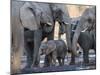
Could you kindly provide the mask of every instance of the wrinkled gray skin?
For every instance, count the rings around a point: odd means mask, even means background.
[[[66,33],[66,39],[68,46],[68,50],[71,50],[71,35],[70,37],[71,31],[71,24],[70,26],[71,21],[69,15],[69,13],[67,7],[63,4],[59,4],[51,3],[49,4],[53,15],[54,24],[56,21],[60,24],[60,28],[59,35],[60,35],[64,33]],[[49,57],[48,55],[45,59],[45,63],[46,65],[44,66],[48,66],[49,65],[48,60],[49,62],[48,57]],[[48,63],[48,64],[47,65],[47,63]]]
[[[34,32],[32,34],[34,41],[33,40],[34,44],[33,42],[34,47],[33,45],[34,48],[30,50],[32,52],[27,52],[30,54],[27,54],[29,58],[28,58],[27,62],[29,64],[25,67],[28,67],[33,66],[31,67],[38,66],[39,64],[39,59],[40,61],[39,56],[39,49],[41,41],[46,37],[49,39],[53,39],[53,32],[54,24],[51,11],[48,4],[46,3],[40,3],[30,2],[26,2],[20,9],[20,16],[22,23],[23,26],[28,29]],[[31,61],[28,61],[29,60]]]
[[[46,37],[48,35],[49,38],[47,39],[51,39],[52,38],[53,34],[52,33],[53,27],[53,23],[52,19],[53,21],[51,14],[51,12],[47,4],[42,4],[46,6],[43,8],[43,11],[41,10],[42,8],[36,9],[35,8],[39,8],[37,7],[41,4],[33,3],[31,4],[30,2],[26,2],[12,1],[11,16],[12,33],[12,37],[13,41],[12,40],[13,45],[12,43],[13,49],[14,50],[13,53],[12,57],[13,55],[12,63],[13,63],[11,67],[12,67],[12,73],[15,73],[19,71],[20,69],[21,60],[20,57],[22,56],[22,52],[24,48],[24,28],[28,29],[34,32],[33,36],[34,38],[33,37],[34,41],[34,47],[33,52],[34,50],[32,57],[33,55],[33,60],[32,62],[33,66],[36,65],[40,64],[39,63],[39,58],[38,53],[40,44],[43,36],[41,35],[44,34],[45,34]],[[32,10],[34,9],[35,9],[36,10]],[[34,8],[32,7],[36,7]],[[47,8],[47,12],[46,10]],[[51,37],[49,37],[50,35]]]
[[[41,55],[45,54],[46,55],[51,55],[49,57],[50,65],[49,66],[55,65],[56,67],[56,58],[58,61],[60,66],[64,65],[64,60],[67,52],[67,48],[66,45],[63,40],[50,40],[48,41],[43,43],[42,42],[40,47],[39,50]]]
[[[74,52],[77,48],[77,43],[78,41],[80,45],[83,49],[84,62],[87,63],[89,62],[88,57],[88,55],[89,49],[93,48],[92,49],[96,50],[95,45],[96,47],[96,13],[95,9],[96,11],[95,7],[91,7],[93,8],[87,8],[84,12],[80,18],[78,25],[76,28],[75,32],[72,39],[72,50],[74,50]],[[75,64],[75,56],[77,56],[73,53],[72,52],[71,63],[69,64]],[[87,32],[80,32],[84,30]]]
[[[24,30],[24,44],[25,50],[27,57],[27,66],[25,68],[31,67],[31,66],[33,62],[33,54],[34,42],[34,38],[33,34],[34,36],[34,31],[30,30]]]
[[[89,62],[89,56],[88,58],[89,54],[89,50],[92,49],[94,49],[96,55],[96,35],[95,37],[96,34],[94,30],[91,31],[89,31],[81,32],[79,38],[78,37],[78,42],[77,42],[81,47],[83,50],[83,62],[84,64],[88,64]],[[72,58],[75,63],[75,57],[72,57]],[[75,34],[72,32],[73,33],[72,36]]]
[[[54,21],[58,21],[60,25],[60,32],[59,33],[61,34],[66,33],[66,37],[68,46],[68,49],[71,50],[71,39],[70,41],[71,34],[70,36],[71,32],[71,21],[68,10],[66,5],[62,4],[58,4],[54,3],[56,4],[53,3],[51,4],[50,5],[53,15],[53,17]]]
[[[80,20],[80,17],[74,17],[76,18],[71,18],[71,43],[74,35],[74,33]]]
[[[95,34],[97,34],[93,31],[89,31],[91,32],[87,31],[85,32],[81,32],[79,37],[78,40],[79,45],[80,45],[83,50],[83,60],[84,62],[82,63],[87,64],[89,63],[89,51],[90,49],[94,49],[96,55],[96,41]]]
[[[19,58],[23,55],[22,54],[24,47],[24,42],[23,37],[24,39],[23,32],[23,28],[21,23],[20,20],[19,14],[20,8],[24,3],[25,2],[21,2],[13,1],[10,3],[12,4],[11,11],[11,27],[12,31],[11,29],[12,33],[11,32],[12,36],[12,46],[13,52],[11,56],[12,56],[14,57],[10,60],[12,61],[11,66],[11,73],[15,73],[19,71],[21,63],[21,59]]]

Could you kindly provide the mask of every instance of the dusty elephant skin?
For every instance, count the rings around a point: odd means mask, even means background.
[[[53,4],[55,3],[51,3],[49,4],[52,12],[54,23],[57,21],[60,25],[59,38],[61,34],[66,33],[66,39],[69,51],[70,49],[71,51],[71,34],[70,36],[71,32],[71,23],[70,25],[71,21],[69,15],[69,13],[67,7],[63,4],[55,4],[57,3]],[[45,66],[49,66],[50,65],[48,61],[50,60],[48,60],[49,56],[46,56],[45,59]],[[66,9],[66,10],[65,11],[65,9]]]
[[[96,45],[95,32],[91,31],[92,32],[86,31],[85,32],[81,32],[79,38],[78,37],[78,42],[81,47],[83,50],[83,64],[88,64],[89,62],[89,51],[90,49],[94,49],[96,55]],[[75,57],[71,58],[74,60],[75,63]],[[96,60],[96,59],[95,58],[95,60]]]
[[[85,64],[89,63],[89,49],[94,49],[96,55],[96,40],[94,36],[95,36],[95,32],[91,31],[92,32],[87,31],[85,32],[81,32],[79,37],[78,42],[83,49],[83,59],[85,60],[83,60]]]
[[[32,65],[32,67],[37,66],[39,66],[39,59],[38,52],[39,54],[38,50],[39,52],[39,47],[42,40],[46,37],[48,37],[48,39],[53,39],[53,33],[54,25],[51,11],[48,4],[46,3],[40,3],[30,2],[26,2],[20,9],[20,15],[23,26],[28,29],[34,31],[33,37],[34,39],[34,44],[33,48],[34,47],[32,51],[33,51],[32,55],[30,55],[34,57],[32,58],[27,58],[30,59],[31,59],[32,62],[33,63],[28,65]],[[33,59],[33,62],[32,60]]]
[[[24,45],[27,57],[27,66],[25,68],[31,67],[31,66],[33,62],[33,54],[34,42],[34,38],[33,34],[34,36],[34,31],[28,30],[24,30]]]
[[[75,31],[75,33],[72,40],[72,48],[73,52],[76,51],[77,45],[76,47],[78,40],[78,39],[80,35],[81,31],[86,29],[90,31],[92,30],[96,31],[95,30],[96,25],[95,27],[96,23],[96,10],[95,12],[96,9],[94,5],[93,7],[89,8],[86,9],[83,13],[81,17],[77,27]],[[73,58],[77,55],[74,53],[72,53],[72,57],[71,64],[75,64],[75,62]]]
[[[90,31],[81,32],[79,38],[78,37],[78,42],[76,43],[80,43],[79,44],[83,50],[83,62],[84,64],[88,64],[89,62],[89,51],[90,49],[94,49],[96,55],[96,42],[95,33],[96,35],[95,31],[91,30],[93,31],[88,32]],[[75,57],[71,58],[74,60],[75,63]],[[95,60],[96,60],[96,59],[95,58]]]
[[[64,65],[64,61],[67,51],[67,47],[63,40],[49,40],[49,41],[42,43],[41,44],[40,49],[39,47],[40,54],[44,54],[49,56],[50,66],[55,65],[56,65],[56,58],[58,61],[60,66]],[[45,66],[45,65],[44,64],[44,66]]]
[[[24,34],[23,29],[22,24],[21,24],[19,15],[20,9],[20,7],[25,3],[23,2],[12,1],[11,4],[12,4],[11,9],[11,25],[12,29],[11,27],[12,31],[11,29],[12,33],[11,32],[12,36],[12,48],[13,46],[12,52],[13,52],[11,56],[12,57],[11,62],[12,62],[11,65],[11,72],[12,74],[17,72],[20,71],[21,59],[19,58],[21,58],[24,47],[24,37],[23,32]]]
[[[39,61],[38,52],[40,44],[42,39],[47,36],[49,38],[47,39],[52,39],[53,37],[53,26],[54,28],[53,20],[51,14],[51,12],[48,6],[48,4],[42,4],[42,3],[40,4],[47,7],[42,8],[42,7],[41,5],[41,9],[38,9],[39,4],[37,3],[33,3],[31,4],[30,2],[26,2],[12,1],[11,14],[11,18],[12,24],[11,22],[12,28],[12,33],[13,45],[12,45],[14,48],[13,47],[14,51],[12,57],[13,55],[13,61],[12,59],[13,65],[11,66],[12,68],[12,73],[15,73],[19,71],[20,69],[20,65],[21,61],[20,57],[22,56],[22,52],[24,45],[24,28],[28,29],[33,31],[35,33],[31,36],[35,37],[33,38],[34,40],[34,45],[33,47],[35,48],[32,48],[32,51],[34,51],[32,56],[33,56],[33,58],[32,64],[29,64],[32,65],[33,63],[33,66],[35,66],[39,65]],[[35,8],[33,8],[35,5],[36,9],[37,10],[32,10]],[[44,10],[45,8],[45,12]],[[42,16],[41,14],[42,12]],[[30,57],[29,59],[31,59]]]
[[[88,64],[89,62],[89,51],[90,49],[94,49],[96,55],[96,35],[95,28],[92,27],[93,29],[88,28],[88,29],[83,32],[80,33],[77,43],[80,43],[78,44],[82,47],[83,51],[83,58],[84,64]],[[75,31],[79,22],[81,21],[76,19],[76,23],[73,25],[72,23],[72,29],[71,38],[72,40],[74,33],[75,35]],[[75,57],[76,56],[72,55],[72,59],[71,59],[73,62],[71,62],[72,65],[73,63],[74,62],[75,62]],[[96,60],[96,59],[95,58],[95,60]]]
[[[48,40],[53,39],[54,35],[54,31],[53,33],[54,27],[54,23],[56,20],[57,19],[53,19],[55,18],[51,16],[55,13],[54,12],[53,13],[51,9],[48,4],[49,3],[42,3],[28,2],[24,2],[26,3],[20,2],[23,3],[20,7],[20,5],[18,6],[15,4],[14,3],[14,2],[17,3],[19,3],[14,1],[13,0],[12,5],[12,12],[16,12],[13,17],[16,18],[15,17],[18,13],[18,21],[19,21],[18,23],[12,20],[13,22],[12,27],[13,27],[13,24],[16,23],[16,27],[18,24],[19,28],[21,25],[22,27],[21,31],[24,32],[24,28],[26,28],[30,30],[34,31],[33,38],[34,36],[34,44],[33,48],[34,47],[32,51],[33,51],[33,55],[30,56],[33,56],[33,61],[32,65],[34,66],[38,66],[39,65],[39,61],[38,52],[41,41],[42,40],[46,37],[48,37]],[[61,23],[61,27],[63,31],[64,29],[63,30],[64,26],[63,28],[64,24],[66,28],[66,21],[61,21],[65,19],[61,19],[61,20],[58,21]],[[25,34],[23,33],[19,36],[23,36]],[[16,9],[19,9],[15,11],[14,7],[15,6]],[[18,32],[18,34],[21,33],[17,31],[16,30],[16,34]],[[23,37],[21,41],[20,40],[21,43],[19,45],[23,42],[21,42],[23,39],[25,38]],[[18,36],[14,34],[14,35],[13,39],[15,36]],[[13,33],[15,30],[15,28],[12,28],[13,29],[14,29]],[[23,44],[21,45],[24,45],[20,47],[22,47],[25,45]],[[69,27],[68,25],[67,29]],[[18,53],[19,54],[22,52]],[[17,19],[13,19],[15,20]],[[30,57],[29,59],[31,59]],[[15,58],[14,60],[16,60]],[[47,58],[46,60],[48,60]]]
[[[56,4],[52,3],[54,4],[51,3],[50,5],[53,16],[54,21],[58,21],[60,25],[60,29],[59,33],[61,34],[66,33],[66,39],[68,40],[66,40],[68,44],[68,49],[71,50],[71,38],[70,40],[71,34],[70,36],[71,32],[71,21],[68,10],[67,6],[63,4],[58,4],[54,3]]]
[[[27,66],[24,68],[30,68],[33,62],[33,57],[34,49],[33,51],[34,45],[34,31],[30,30],[25,30],[24,33],[24,38],[25,48],[27,56]],[[41,42],[45,37],[49,37],[47,36],[51,34],[48,34],[44,33],[41,29],[42,35],[42,37]],[[41,61],[39,59],[37,60]],[[39,57],[39,55],[37,56]],[[41,35],[40,34],[40,36],[41,36]],[[38,63],[39,63],[39,62],[38,61]],[[37,63],[36,62],[36,64],[37,64]]]
[[[89,52],[89,49],[94,49],[96,52],[96,22],[95,24],[96,17],[95,19],[96,14],[95,10],[95,6],[87,8],[83,13],[80,18],[78,25],[77,27],[76,25],[75,31],[76,32],[72,33],[71,24],[71,20],[69,14],[70,13],[68,10],[66,5],[65,4],[49,3],[42,3],[38,2],[24,1],[26,2],[20,1],[12,0],[11,5],[11,21],[12,33],[11,37],[12,43],[11,52],[11,73],[15,75],[15,74],[19,73],[23,70],[25,74],[25,69],[29,69],[35,70],[31,73],[35,73],[34,71],[38,71],[41,66],[43,65],[42,63],[43,57],[44,59],[44,67],[49,69],[50,68],[55,71],[57,69],[52,69],[51,66],[54,67],[59,64],[58,68],[59,67],[63,67],[63,68],[62,69],[60,68],[61,71],[65,69],[70,69],[67,67],[65,65],[69,63],[69,61],[64,65],[65,56],[67,51],[71,51],[72,56],[71,57],[71,63],[75,65],[74,69],[75,68],[76,70],[77,66],[75,63],[75,57],[78,56],[77,47],[77,42],[83,49],[83,56],[84,62],[85,64],[89,63],[89,59],[91,59],[87,56],[91,55],[87,52]],[[59,39],[60,35],[61,35],[64,33],[66,34],[65,38],[66,38],[67,48],[66,45],[63,40],[52,40],[54,39],[54,33],[56,32],[55,28],[56,22],[58,22],[60,26],[59,27],[59,35],[56,37]],[[45,58],[43,55],[40,62],[40,54],[45,54]],[[44,38],[47,38],[47,42],[41,44],[44,40]],[[26,56],[24,58],[23,56],[23,52],[26,52]],[[84,30],[86,32],[80,32]],[[58,63],[55,61],[58,60]],[[74,66],[72,65],[67,65],[70,66]],[[80,67],[81,68],[80,66],[78,69],[78,71]],[[70,55],[67,56],[70,57]],[[72,69],[70,67],[71,71]],[[26,59],[27,57],[27,61]],[[86,67],[88,67],[87,65]],[[71,36],[72,35],[74,36]],[[26,51],[23,51],[24,50]],[[52,66],[53,65],[55,66]]]

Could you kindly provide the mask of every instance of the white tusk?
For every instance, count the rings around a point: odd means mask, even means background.
[[[65,22],[64,22],[67,26],[69,23]]]
[[[82,31],[80,32],[84,32],[89,28],[87,28]]]
[[[51,26],[52,26],[52,23],[48,22],[47,24]]]

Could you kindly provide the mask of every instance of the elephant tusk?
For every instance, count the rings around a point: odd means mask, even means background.
[[[63,22],[64,24],[69,25],[69,23],[65,22]]]
[[[67,25],[70,23],[65,23]]]
[[[51,26],[52,26],[52,23],[48,22],[47,24]]]
[[[82,31],[80,32],[85,32],[88,28],[86,28]]]

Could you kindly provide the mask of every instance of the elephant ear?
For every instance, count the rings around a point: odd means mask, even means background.
[[[46,55],[47,55],[56,50],[56,43],[55,45],[54,41],[50,41],[47,43],[47,47],[48,47],[46,51]]]
[[[38,28],[36,19],[34,14],[33,13],[33,9],[32,11],[31,4],[28,2],[26,2],[20,9],[20,19],[22,23],[22,25],[26,28],[27,28],[31,30],[37,30]]]

